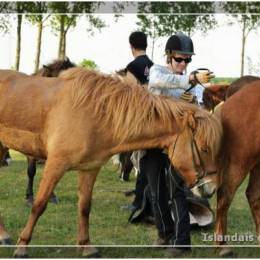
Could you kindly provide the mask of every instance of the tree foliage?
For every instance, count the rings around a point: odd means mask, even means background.
[[[55,34],[59,33],[60,37],[58,56],[60,58],[64,58],[66,55],[66,36],[69,29],[75,27],[80,16],[85,15],[89,23],[89,27],[87,28],[87,32],[93,34],[95,29],[99,30],[105,26],[104,22],[100,19],[89,13],[93,13],[100,3],[86,2],[50,2],[49,7],[53,14],[51,18],[51,25]]]
[[[247,36],[248,38],[249,33],[259,28],[260,24],[260,3],[258,2],[223,2],[222,5],[223,10],[226,12],[231,19],[229,21],[230,25],[234,24],[238,24],[240,26],[241,30],[241,40],[242,44],[241,53],[241,68],[240,73],[242,77],[244,74],[244,65],[245,55]]]
[[[10,6],[10,2],[0,2],[0,31],[4,33],[5,34],[9,32],[11,25],[11,20],[10,22],[11,17],[8,13],[7,10],[9,10]]]
[[[165,36],[169,36],[173,34],[178,31],[182,31],[188,34],[188,35],[192,35],[195,31],[199,31],[205,34],[211,29],[215,27],[217,23],[214,16],[214,2],[191,2],[187,3],[179,2],[143,2],[138,5],[138,13],[137,17],[138,19],[137,26],[138,24],[138,29],[144,32],[152,38],[153,47],[156,40],[160,37]]]
[[[79,66],[80,66],[87,69],[98,69],[98,66],[97,65],[94,61],[86,59],[84,59],[80,62]]]

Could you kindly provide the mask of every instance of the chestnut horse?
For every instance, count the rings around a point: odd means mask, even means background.
[[[250,206],[255,223],[257,235],[260,235],[260,209],[259,205],[260,201],[260,134],[259,130],[260,126],[260,78],[251,80],[251,83],[246,84],[247,78],[242,77],[236,82],[240,83],[236,86],[234,83],[232,94],[237,93],[226,100],[221,107],[221,114],[223,129],[223,138],[220,151],[219,150],[218,167],[217,214],[216,218],[215,233],[219,241],[214,241],[218,244],[226,244],[224,237],[227,230],[227,213],[233,198],[237,189],[250,171],[249,182],[246,192],[246,195]],[[230,248],[225,247],[220,250],[220,255],[225,256],[233,254]]]
[[[214,110],[214,109],[220,102],[224,101],[229,97],[234,94],[239,90],[249,83],[260,79],[260,78],[256,76],[247,75],[241,77],[234,81],[230,84],[213,84],[205,89],[203,93],[203,101],[204,105],[207,110]]]
[[[27,223],[19,237],[15,256],[22,257],[27,256],[27,247],[38,219],[45,209],[50,195],[66,171],[70,169],[75,169],[79,171],[78,192],[79,196],[78,211],[79,215],[78,244],[82,246],[84,255],[90,255],[98,252],[95,248],[90,246],[89,229],[89,218],[92,190],[99,170],[113,154],[131,150],[152,148],[156,147],[165,148],[168,152],[169,158],[186,182],[187,186],[193,186],[201,178],[217,169],[214,161],[222,136],[222,128],[219,120],[213,115],[193,105],[167,97],[154,95],[138,85],[123,82],[118,78],[79,68],[72,68],[62,73],[56,78],[35,77],[12,71],[0,70],[0,138],[8,147],[34,157],[47,159],[45,165],[37,194]],[[1,239],[6,239],[5,231],[0,235]]]
[[[226,92],[225,99],[225,100],[234,94],[241,89],[246,85],[249,83],[253,82],[260,79],[260,77],[248,75],[244,76],[243,76],[231,83],[229,87]]]
[[[213,84],[208,87],[204,89],[203,94],[203,103],[204,107],[208,110],[214,110],[215,107],[221,102],[225,100],[226,94],[230,86],[229,84]]]

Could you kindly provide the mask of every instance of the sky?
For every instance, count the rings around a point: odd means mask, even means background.
[[[81,18],[76,28],[69,31],[67,39],[67,55],[73,62],[78,63],[85,59],[91,59],[97,64],[100,70],[106,73],[112,73],[116,70],[123,68],[133,59],[128,42],[129,33],[137,29],[136,23],[137,19],[135,14],[126,14],[116,22],[115,22],[112,14],[98,14],[104,20],[108,26],[95,34],[94,36],[90,36],[86,31],[87,23],[84,17]],[[241,45],[241,30],[238,25],[228,26],[226,18],[223,14],[216,14],[219,23],[218,29],[210,30],[206,36],[196,33],[192,36],[196,55],[194,55],[192,63],[189,65],[188,72],[203,67],[209,68],[217,77],[239,77],[240,73]],[[24,23],[22,30],[22,45],[20,71],[27,73],[33,73],[34,63],[36,48],[36,28],[32,26],[28,23]],[[260,29],[249,34],[246,51],[246,61],[245,74],[260,74],[260,50],[259,46],[260,38]],[[0,40],[1,44],[0,53],[0,68],[11,68],[15,60],[16,38],[15,26],[8,35],[0,34]],[[58,36],[54,35],[50,28],[46,27],[43,33],[41,59],[41,65],[49,63],[57,57],[58,45]],[[165,64],[164,47],[168,37],[164,37],[157,40],[154,53],[154,62],[160,64]],[[148,46],[147,53],[151,56],[151,42],[148,38]],[[248,67],[248,56],[251,60],[251,65]]]

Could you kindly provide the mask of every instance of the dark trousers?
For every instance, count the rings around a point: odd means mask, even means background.
[[[144,197],[144,193],[145,187],[146,187],[148,183],[146,175],[143,168],[141,166],[143,165],[140,165],[140,171],[137,176],[136,184],[135,189],[135,198],[132,204],[134,204],[132,205],[138,209],[141,209],[143,202]]]
[[[140,161],[140,167],[145,172],[148,182],[151,194],[151,200],[154,213],[155,221],[159,237],[169,240],[169,244],[176,245],[191,245],[190,236],[190,223],[188,205],[184,191],[184,183],[181,177],[171,168],[168,156],[159,149],[150,149]]]

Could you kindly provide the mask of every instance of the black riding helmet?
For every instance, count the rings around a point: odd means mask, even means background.
[[[179,32],[174,35],[171,36],[168,40],[165,47],[165,51],[168,56],[170,56],[173,52],[183,54],[193,55],[195,54],[194,51],[193,43],[190,37],[181,32]]]

